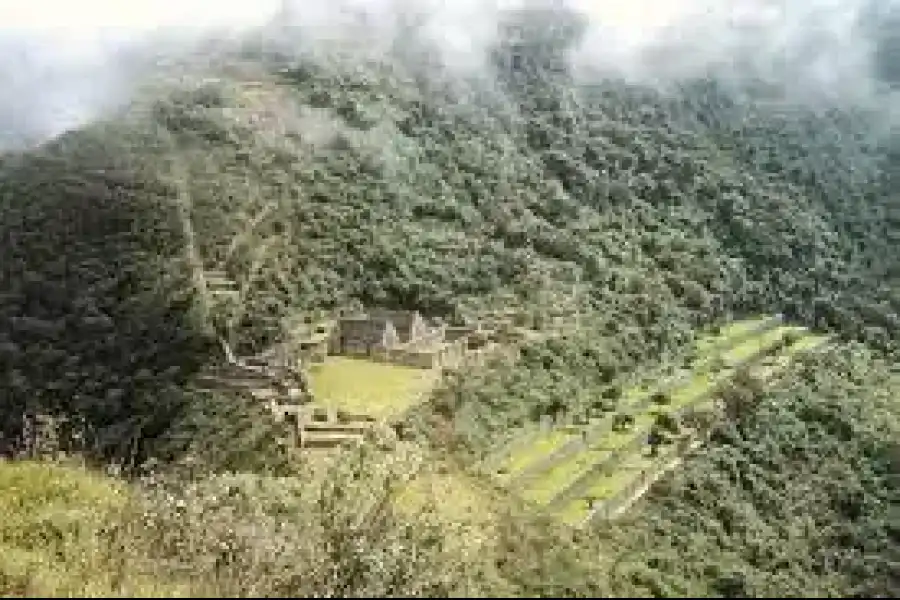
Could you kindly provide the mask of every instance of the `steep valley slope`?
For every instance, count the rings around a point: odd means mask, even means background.
[[[865,110],[774,101],[750,83],[712,76],[659,88],[610,77],[586,80],[565,69],[567,52],[578,43],[579,15],[558,10],[505,14],[519,33],[515,40],[498,33],[484,71],[461,73],[430,57],[428,41],[410,34],[388,52],[367,60],[313,44],[216,49],[224,55],[174,82],[152,86],[124,110],[30,150],[0,155],[0,370],[6,374],[0,411],[0,450],[19,450],[35,415],[50,419],[57,446],[95,466],[115,464],[131,479],[154,465],[189,467],[191,481],[178,469],[173,492],[132,483],[157,519],[152,526],[121,507],[96,536],[130,546],[123,563],[97,550],[94,571],[109,569],[110,577],[79,582],[34,576],[37,563],[79,572],[72,554],[43,563],[27,533],[35,525],[26,517],[0,529],[0,592],[13,594],[446,595],[841,595],[889,597],[897,592],[897,446],[896,365],[900,327],[898,136]],[[562,338],[536,342],[520,363],[483,370],[441,392],[409,416],[449,469],[469,469],[495,441],[559,408],[572,413],[627,377],[685,352],[701,331],[738,317],[772,314],[832,336],[832,346],[756,396],[757,411],[719,423],[706,450],[688,458],[682,473],[658,486],[624,522],[577,533],[509,509],[482,555],[452,549],[446,524],[407,522],[364,494],[304,488],[277,437],[281,424],[240,394],[211,397],[194,389],[194,378],[219,353],[212,305],[196,273],[212,269],[230,272],[242,289],[242,304],[230,317],[235,349],[250,353],[278,341],[293,314],[358,306],[413,309],[460,323],[492,307],[516,305],[537,318],[565,298],[580,315],[580,331]],[[379,488],[389,477],[350,463],[340,483]],[[45,487],[49,476],[6,472],[14,488],[33,476]],[[75,499],[78,487],[63,482],[54,494]],[[379,516],[368,530],[357,519],[368,509]],[[9,547],[28,548],[5,564]],[[216,554],[228,535],[231,553]]]

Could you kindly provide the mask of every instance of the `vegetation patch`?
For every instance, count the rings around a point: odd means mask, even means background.
[[[435,518],[448,525],[462,526],[467,529],[497,525],[494,518],[496,511],[496,495],[485,489],[482,483],[463,474],[446,469],[440,472],[430,468],[429,471],[417,475],[410,483],[398,499],[398,506],[410,514],[433,513]]]
[[[752,334],[771,321],[772,317],[757,317],[734,321],[716,328],[711,331],[704,332],[694,344],[694,352],[700,359],[708,359],[716,355],[719,348],[724,344],[728,344],[730,340],[739,339]]]
[[[731,323],[708,335],[701,336],[694,346],[695,367],[685,383],[678,380],[669,382],[658,374],[628,388],[612,404],[617,414],[628,414],[634,421],[631,428],[639,428],[652,423],[653,393],[657,391],[679,407],[697,401],[707,394],[718,378],[728,373],[712,374],[711,365],[717,357],[725,364],[742,360],[776,342],[785,332],[780,328],[769,329],[765,326],[773,320],[770,316]],[[566,446],[578,444],[580,440],[593,440],[600,433],[610,436],[602,442],[605,449],[614,449],[634,436],[628,431],[610,431],[615,415],[613,410],[607,415],[592,418],[585,425],[558,427],[532,437],[528,443],[511,443],[507,460],[497,469],[501,480],[511,480]],[[577,473],[589,464],[583,458],[575,457],[572,463],[559,466],[552,471],[565,478],[564,473]],[[546,479],[536,473],[528,473],[542,492],[537,492],[537,498],[545,498],[549,488]]]
[[[520,493],[527,500],[539,504],[545,504],[554,498],[560,490],[566,489],[579,475],[610,456],[612,450],[601,446],[600,448],[588,448],[575,454],[566,460],[558,462],[548,470],[532,476]]]
[[[898,495],[896,444],[899,424],[896,399],[900,383],[895,368],[863,348],[835,343],[834,347],[796,357],[791,368],[765,389],[756,409],[738,419],[720,423],[705,451],[689,457],[677,475],[659,482],[628,518],[605,530],[606,543],[623,548],[623,563],[619,569],[618,593],[675,597],[794,597],[892,597],[896,591],[896,528],[891,525],[891,507]]]
[[[0,462],[0,592],[1,596],[48,597],[129,597],[190,597],[188,589],[171,581],[166,582],[138,570],[116,574],[115,563],[118,559],[111,550],[110,540],[104,533],[121,522],[130,499],[130,491],[123,483],[76,466],[26,461]]]
[[[557,514],[564,522],[574,525],[582,525],[592,512],[594,502],[599,502],[614,496],[643,474],[651,472],[654,466],[658,464],[660,457],[651,457],[644,451],[636,451],[628,454],[621,459],[616,466],[607,473],[594,479],[584,494],[572,500]]]
[[[575,428],[558,428],[542,434],[536,439],[511,455],[508,460],[498,471],[500,479],[513,477],[518,474],[543,457],[555,451],[571,441],[577,440],[579,436],[578,431],[571,431]]]

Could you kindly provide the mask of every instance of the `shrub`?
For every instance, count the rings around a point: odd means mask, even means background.
[[[801,339],[801,335],[795,331],[789,331],[783,336],[782,340],[785,347],[790,347]]]
[[[679,433],[680,429],[680,425],[678,419],[671,413],[667,411],[658,411],[655,416],[655,425],[659,427],[663,431],[675,434]]]
[[[671,399],[670,395],[666,392],[662,391],[657,391],[652,394],[651,398],[651,402],[657,405],[667,405],[671,404]]]
[[[621,386],[609,386],[602,391],[602,397],[607,400],[612,400],[616,401],[622,398],[623,392]]]
[[[617,413],[614,417],[612,427],[614,431],[622,431],[630,429],[634,424],[634,416],[626,413]]]

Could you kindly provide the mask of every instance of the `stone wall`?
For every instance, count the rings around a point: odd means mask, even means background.
[[[454,342],[462,338],[466,338],[476,332],[476,327],[454,327],[446,327],[444,331],[446,341],[450,342]]]
[[[439,352],[433,351],[418,351],[403,349],[395,349],[388,352],[386,362],[407,366],[426,369],[434,368],[439,363]]]
[[[399,336],[393,324],[389,321],[360,317],[341,319],[332,337],[331,353],[355,356],[367,356],[372,353],[385,348],[390,348],[397,344]]]
[[[392,323],[397,333],[397,341],[394,343],[407,343],[420,337],[427,334],[428,328],[422,317],[417,311],[405,311],[375,310],[370,313],[370,319],[373,321],[388,322]]]
[[[426,327],[419,336],[409,341],[408,346],[410,351],[420,351],[437,346],[443,343],[445,338],[445,333],[443,328],[436,328],[428,330]]]
[[[358,315],[340,317],[329,331],[330,340],[324,346],[308,345],[303,349],[308,361],[319,362],[328,354],[367,358],[374,361],[427,369],[446,367],[456,368],[469,361],[480,362],[478,355],[484,350],[493,353],[496,349],[496,342],[508,344],[520,341],[526,336],[521,330],[510,325],[516,311],[511,310],[488,316],[485,321],[486,325],[449,327],[444,325],[430,327],[417,311],[374,310],[368,316]],[[312,342],[312,336],[307,341]]]
[[[329,340],[326,338],[321,340],[309,341],[305,341],[298,344],[298,352],[302,360],[314,363],[319,363],[324,362],[329,350]]]
[[[467,339],[462,337],[445,344],[441,359],[441,366],[455,368],[461,365],[465,357],[467,346]]]

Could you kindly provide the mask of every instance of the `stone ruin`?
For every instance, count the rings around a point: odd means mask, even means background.
[[[374,310],[334,316],[316,321],[307,317],[304,322],[288,328],[290,333],[283,342],[254,357],[237,358],[225,341],[221,339],[225,363],[210,368],[197,379],[202,390],[226,389],[242,391],[267,404],[279,420],[292,422],[290,445],[302,448],[333,448],[362,440],[373,428],[375,418],[313,406],[313,396],[306,374],[306,366],[323,362],[329,356],[349,356],[424,369],[456,369],[468,360],[477,360],[499,346],[513,344],[526,338],[518,323],[519,311],[509,309],[489,315],[475,325],[453,326],[428,321],[417,311]],[[237,286],[221,272],[205,273],[209,291],[214,299],[215,312],[226,313],[238,294]]]
[[[400,311],[374,310],[364,314],[343,315],[311,325],[297,332],[294,343],[300,356],[311,363],[322,362],[328,356],[348,356],[364,358],[379,362],[397,364],[425,369],[459,365],[466,351],[466,342],[457,335],[448,337],[446,326],[429,323],[416,311]]]
[[[364,358],[375,361],[427,369],[441,368],[452,369],[459,367],[466,359],[501,345],[514,344],[527,339],[527,333],[516,323],[519,311],[508,309],[487,316],[476,324],[465,326],[451,326],[441,323],[430,323],[416,311],[372,310],[366,313],[342,315],[315,323],[305,323],[293,332],[291,344],[301,358],[311,364],[323,362],[327,356],[348,356]]]
[[[376,427],[377,421],[374,417],[353,414],[324,407],[293,405],[273,403],[269,406],[278,419],[290,423],[290,444],[294,447],[305,449],[330,449],[361,442]]]
[[[196,381],[199,387],[208,391],[221,390],[237,391],[248,394],[258,401],[265,403],[279,421],[290,423],[288,445],[301,448],[336,448],[349,443],[359,442],[372,429],[375,419],[364,415],[355,415],[312,405],[313,398],[304,371],[286,364],[283,348],[250,358],[235,358],[224,343],[227,358],[225,363],[208,368]]]

